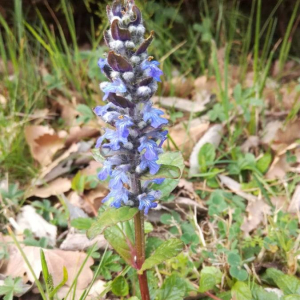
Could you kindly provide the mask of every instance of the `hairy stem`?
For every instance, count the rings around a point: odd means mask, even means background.
[[[144,221],[144,215],[142,211],[140,211],[134,216],[135,234],[136,259],[137,267],[139,270],[142,266],[144,262],[145,258],[145,244]],[[143,273],[138,275],[141,294],[142,300],[150,300],[150,297],[148,285],[146,271],[143,271]],[[133,175],[131,179],[131,191],[136,194],[140,193],[141,188],[140,187],[140,182],[136,175]]]

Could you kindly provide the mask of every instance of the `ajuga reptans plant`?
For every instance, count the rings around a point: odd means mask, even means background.
[[[144,214],[148,214],[149,210],[157,206],[157,201],[161,194],[157,189],[153,189],[153,185],[158,186],[174,171],[174,167],[158,164],[159,157],[163,152],[162,146],[167,137],[168,131],[164,128],[169,122],[162,116],[164,112],[154,107],[151,98],[157,89],[157,82],[161,81],[162,72],[157,61],[148,54],[147,50],[154,37],[153,31],[144,39],[145,33],[141,12],[132,0],[124,2],[116,0],[107,9],[107,13],[110,23],[110,28],[105,34],[105,41],[110,50],[105,57],[101,58],[98,63],[101,70],[106,76],[108,81],[100,83],[100,87],[104,94],[103,100],[108,103],[103,106],[99,106],[94,109],[95,113],[105,121],[108,125],[101,137],[97,140],[96,147],[105,159],[102,169],[98,175],[99,180],[105,180],[109,178],[110,193],[102,200],[120,211],[125,207],[137,208],[134,216],[135,234],[135,247],[132,253],[134,260],[131,264],[135,269],[140,270],[145,260],[144,223]],[[149,299],[146,272],[139,272],[139,280],[142,299]]]
[[[110,50],[106,58],[101,58],[98,63],[101,70],[110,81],[100,83],[100,87],[104,94],[103,100],[108,101],[106,105],[96,107],[94,112],[115,129],[106,128],[104,134],[98,139],[96,147],[100,147],[102,152],[107,158],[101,171],[98,175],[100,180],[105,180],[109,175],[110,179],[109,184],[110,192],[103,202],[111,200],[111,205],[119,209],[122,205],[135,206],[147,214],[150,209],[156,207],[155,201],[159,196],[159,192],[151,189],[151,182],[147,181],[140,186],[139,175],[147,171],[154,175],[159,171],[160,165],[156,163],[159,154],[163,152],[161,147],[167,136],[167,131],[162,128],[169,122],[161,116],[164,112],[152,106],[151,97],[157,90],[157,81],[161,81],[160,76],[164,73],[158,68],[159,63],[147,54],[147,49],[153,38],[153,32],[144,40],[145,28],[142,23],[141,11],[134,5],[134,1],[128,1],[123,8],[121,1],[114,1],[111,7],[106,8],[111,27],[105,34],[105,40]],[[163,181],[162,179],[154,179],[155,183]]]

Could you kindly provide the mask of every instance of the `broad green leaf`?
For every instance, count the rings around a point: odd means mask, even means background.
[[[254,284],[251,289],[252,293],[252,296],[253,300],[279,300],[279,297],[273,292],[267,291],[263,288],[260,286],[256,284]]]
[[[213,164],[216,154],[215,146],[210,143],[205,143],[201,148],[198,154],[198,162],[200,167],[200,171],[202,172],[206,172],[208,167]]]
[[[199,291],[203,293],[212,289],[218,284],[221,282],[222,278],[222,274],[220,270],[218,268],[214,267],[205,267],[201,270],[200,275],[200,282]]]
[[[143,180],[146,180],[158,178],[166,178],[177,179],[181,176],[181,172],[180,168],[175,166],[169,165],[161,165],[159,171],[155,174],[153,175],[149,173],[148,172],[141,176],[142,181]]]
[[[270,165],[270,164],[272,161],[272,156],[269,152],[267,153],[266,153],[257,161],[256,166],[260,172],[265,173],[268,169]]]
[[[283,296],[283,300],[300,300],[300,295],[294,294],[290,295],[288,295],[284,297]]]
[[[101,154],[98,148],[93,149],[91,150],[93,158],[98,162],[103,163],[105,161],[105,157],[101,155]]]
[[[177,239],[171,239],[162,243],[154,252],[151,256],[145,260],[140,271],[144,271],[144,270],[152,268],[152,267],[161,263],[179,254],[183,249],[184,244],[181,240]]]
[[[285,295],[294,294],[300,294],[300,280],[293,276],[284,274],[284,273],[276,269],[272,268],[268,269],[267,269],[266,273],[267,277],[272,279],[279,288],[283,291]]]
[[[94,221],[94,220],[90,218],[86,218],[81,217],[71,220],[71,226],[77,229],[82,230],[89,230],[92,225]]]
[[[239,266],[241,263],[241,259],[239,255],[235,253],[230,252],[232,253],[229,253],[227,259],[230,266]]]
[[[161,288],[161,289],[158,293],[158,300],[183,300],[186,293],[187,286],[183,278],[179,277],[177,274],[173,274],[165,280]]]
[[[165,179],[163,183],[161,184],[153,184],[152,187],[153,190],[159,190],[161,193],[161,198],[162,198],[166,196],[170,195],[170,194],[177,186],[179,182],[179,179],[167,179],[169,178]]]
[[[3,285],[0,286],[0,295],[5,295],[3,299],[6,300],[13,300],[13,296],[16,295],[20,294],[21,295],[25,293],[25,292],[29,290],[30,286],[23,283],[21,278],[19,277],[13,278],[9,276],[10,277],[5,278]]]
[[[137,212],[138,212],[138,208],[132,208],[128,206],[127,206],[122,207],[117,209],[113,208],[109,208],[104,211],[96,221],[92,224],[91,228],[87,231],[87,236],[91,239],[102,233],[104,229],[108,227],[116,224],[119,222],[123,222],[132,219]]]
[[[135,267],[134,257],[135,255],[135,250],[129,239],[125,237],[125,236],[121,229],[118,225],[116,225],[105,229],[104,234],[105,238],[121,257],[125,260],[127,264],[133,267]]]
[[[232,266],[231,268],[230,266],[229,272],[232,277],[235,278],[240,281],[244,281],[248,278],[248,274],[246,270],[245,270],[240,266]]]
[[[129,292],[129,287],[127,282],[124,276],[117,276],[113,281],[111,285],[112,291],[116,296],[127,296]]]
[[[252,296],[251,291],[247,284],[239,281],[235,283],[231,290],[232,298],[236,300],[252,300]]]
[[[134,296],[127,299],[128,300],[140,300],[138,297]]]
[[[179,168],[182,174],[184,167],[184,160],[182,156],[181,152],[177,151],[178,152],[165,152],[160,155],[159,154],[159,158],[157,162],[158,164],[167,165],[171,165]]]

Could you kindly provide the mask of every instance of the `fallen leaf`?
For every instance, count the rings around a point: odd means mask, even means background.
[[[81,126],[76,126],[70,128],[68,137],[67,138],[65,143],[67,147],[74,143],[76,143],[80,141],[81,140],[94,137],[99,135],[100,134],[100,130],[93,127],[86,126],[80,127]]]
[[[86,298],[84,299],[89,300],[93,300],[97,299],[98,300],[103,300],[107,298],[105,296],[100,298],[100,295],[104,292],[106,288],[107,282],[97,279],[99,280],[95,281],[88,294]],[[86,289],[76,289],[75,296],[73,299],[73,292],[69,293],[68,297],[66,298],[67,293],[68,295],[69,287],[64,286],[58,291],[57,295],[59,299],[70,300],[79,300]]]
[[[249,201],[256,202],[258,201],[257,197],[251,194],[242,191],[241,185],[236,181],[229,177],[225,175],[218,175],[219,178],[222,184],[224,185],[230,190],[234,193]]]
[[[65,142],[65,138],[67,134],[64,130],[57,133],[51,128],[47,126],[31,125],[26,127],[25,128],[25,137],[30,149],[32,155],[34,159],[38,161],[42,166],[46,166],[52,162],[52,158],[56,152],[64,147]]]
[[[281,122],[277,120],[275,121],[268,122],[264,129],[264,131],[261,140],[264,144],[270,145],[276,138],[277,133],[280,127],[281,128],[283,126],[282,122]]]
[[[164,95],[170,95],[171,92],[175,95],[179,97],[186,97],[190,95],[193,88],[194,82],[193,84],[193,79],[189,78],[186,78],[182,76],[172,76],[172,77],[171,81],[164,82],[163,85],[163,91]]]
[[[249,202],[247,207],[246,210],[248,212],[248,216],[246,217],[245,215],[243,223],[241,226],[242,231],[247,234],[248,234],[252,231],[258,227],[265,218],[265,215],[269,215],[271,212],[270,206],[266,204],[263,200],[258,200],[254,202]]]
[[[249,152],[250,149],[257,148],[259,144],[259,137],[257,136],[249,136],[245,142],[241,145],[241,148],[242,152],[246,153]]]
[[[287,175],[285,174],[290,171],[290,166],[288,162],[285,154],[284,154],[280,156],[276,156],[273,161],[272,164],[269,169],[265,176],[266,176],[267,179],[285,179],[283,178]]]
[[[300,185],[299,183],[296,187],[293,195],[289,206],[288,208],[288,212],[293,213],[298,213],[300,208]]]
[[[49,271],[53,278],[53,282],[56,287],[63,279],[63,273],[62,271],[64,265],[68,272],[68,279],[66,283],[67,286],[71,286],[87,255],[86,253],[79,252],[65,251],[58,249],[43,249],[47,263]],[[34,282],[34,277],[24,260],[19,250],[17,252],[11,255],[4,270],[1,270],[1,273],[7,276],[17,277],[21,277],[24,283],[30,282]],[[27,259],[33,270],[36,277],[39,278],[42,271],[40,255],[40,247],[32,247],[26,246],[22,249]],[[89,257],[77,279],[77,288],[82,289],[86,288],[93,278],[93,273],[90,268],[93,264],[93,259]]]
[[[104,250],[106,248],[107,242],[104,237],[104,235],[99,235],[95,238],[91,240],[87,238],[86,234],[73,232],[69,232],[67,236],[64,240],[60,246],[60,249],[64,250],[73,251],[82,251],[86,250],[91,247],[96,243],[97,243],[97,249],[102,249]]]
[[[51,196],[56,196],[66,192],[70,190],[71,188],[71,180],[67,178],[58,178],[54,180],[41,187],[34,187],[30,189],[26,192],[26,197],[36,196],[42,198],[47,198]]]
[[[190,177],[199,173],[200,166],[199,165],[198,158],[198,154],[202,146],[207,143],[211,143],[216,149],[218,147],[221,141],[223,129],[222,125],[218,124],[216,124],[211,127],[202,137],[197,143],[195,147],[194,147],[189,160],[190,165],[189,176]]]
[[[53,225],[44,220],[41,215],[36,212],[35,208],[29,205],[22,206],[21,212],[17,216],[16,222],[18,226],[17,229],[17,234],[23,234],[24,230],[29,229],[33,234],[36,238],[40,238],[45,237],[48,239],[50,247],[56,245],[57,228]]]
[[[197,102],[181,98],[175,97],[158,97],[158,101],[161,106],[167,108],[173,108],[183,112],[194,113],[201,112],[207,109],[205,105],[209,102]]]
[[[193,120],[190,122],[183,122],[174,126],[170,129],[169,134],[174,142],[178,149],[180,149],[185,157],[189,157],[191,151],[195,144],[199,139],[207,130],[209,126],[209,122],[205,120],[198,119]],[[173,150],[177,149],[172,142],[168,142],[170,143],[165,143],[165,147],[169,146]]]

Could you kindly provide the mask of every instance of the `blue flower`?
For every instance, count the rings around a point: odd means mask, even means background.
[[[147,75],[155,79],[156,81],[161,82],[160,76],[164,74],[163,73],[157,66],[160,64],[159,62],[154,60],[155,61],[152,61],[146,60],[142,62],[141,66],[142,70],[146,70]]]
[[[98,172],[98,176],[99,180],[107,180],[105,179],[109,176],[111,176],[112,171],[112,167],[118,165],[122,164],[122,159],[118,156],[114,156],[109,158],[105,161],[104,162],[103,167],[99,173]]]
[[[158,147],[161,147],[164,142],[167,138],[168,131],[167,130],[161,131],[153,130],[155,131],[148,132],[146,135],[147,138],[150,138],[156,141],[160,141],[158,145]]]
[[[114,189],[118,190],[122,188],[124,183],[128,183],[129,179],[128,180],[127,172],[130,166],[126,165],[125,166],[121,166],[116,168],[112,173],[111,175],[112,179],[110,181],[109,185],[110,189]]]
[[[115,125],[119,131],[122,136],[122,137],[127,138],[129,134],[129,132],[128,127],[132,126],[134,124],[131,118],[127,116],[123,115],[119,115],[116,122],[115,121]]]
[[[114,103],[109,102],[109,103],[103,106],[98,106],[94,108],[94,111],[97,116],[102,117],[108,112],[113,111],[119,111],[120,113],[121,109],[113,104]]]
[[[148,167],[150,174],[154,175],[159,171],[160,165],[158,164],[154,161],[147,160],[144,156],[145,155],[142,155],[141,162],[139,166],[142,171],[146,170]]]
[[[158,184],[162,184],[164,182],[165,178],[155,178],[157,179],[153,179],[144,181],[143,186],[144,191],[146,188],[147,190],[147,188],[151,183]]]
[[[148,214],[149,209],[157,207],[157,203],[153,202],[156,198],[152,195],[150,193],[148,194],[144,193],[138,196],[139,204],[139,210],[144,210],[146,215],[147,214]]]
[[[113,198],[113,199],[110,205],[116,208],[120,208],[123,202],[125,205],[128,201],[128,197],[129,191],[125,188],[124,187],[119,190],[111,190],[109,194],[102,200],[103,203]]]
[[[98,139],[96,143],[96,148],[99,148],[101,145],[104,139],[108,139],[110,142],[111,143],[104,144],[103,147],[107,147],[111,149],[112,150],[119,150],[121,146],[120,147],[120,143],[126,144],[128,142],[127,138],[124,138],[120,132],[120,131],[117,130],[115,131],[111,129],[107,128],[104,134],[99,138]]]
[[[165,124],[169,123],[168,122],[165,118],[160,117],[160,115],[162,115],[165,113],[163,111],[155,108],[152,108],[152,103],[150,102],[146,103],[143,110],[143,119],[146,123],[149,120],[151,120],[151,126],[155,128],[157,128],[162,125]]]
[[[163,152],[163,150],[158,147],[155,141],[152,140],[146,137],[142,137],[140,140],[141,143],[139,147],[138,146],[138,151],[141,152],[145,149],[146,149],[144,156],[147,160],[157,160],[158,158],[158,154]]]
[[[111,93],[125,93],[127,90],[126,86],[124,84],[120,78],[118,78],[113,81],[114,82],[104,82],[100,84],[100,87],[101,89],[105,94],[103,98],[104,102],[108,97],[110,92]]]
[[[102,73],[104,73],[104,68],[106,64],[107,66],[107,59],[105,58],[100,58],[98,61],[98,65],[100,68]]]

